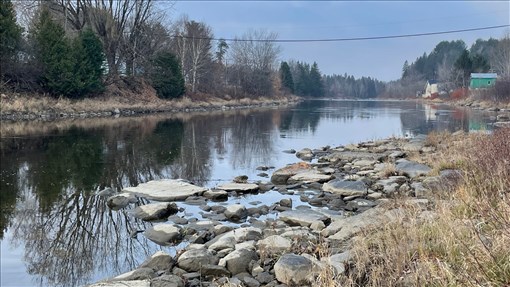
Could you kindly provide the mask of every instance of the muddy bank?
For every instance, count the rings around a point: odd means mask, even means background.
[[[301,150],[295,153],[297,163],[282,167],[261,166],[256,169],[269,175],[272,180],[265,182],[254,182],[243,176],[236,177],[232,182],[207,189],[182,180],[159,180],[124,189],[120,194],[107,189],[98,194],[112,210],[127,209],[128,214],[140,220],[153,222],[152,227],[124,235],[133,237],[144,236],[161,246],[178,246],[175,254],[158,252],[132,271],[112,277],[91,286],[320,286],[325,277],[330,281],[345,275],[353,266],[350,253],[351,240],[366,228],[393,220],[399,212],[399,207],[393,204],[394,198],[405,197],[407,202],[421,211],[423,220],[434,218],[429,197],[431,191],[455,183],[460,173],[454,170],[435,171],[423,163],[422,158],[433,155],[437,149],[424,135],[411,139],[390,139],[343,146]],[[179,203],[183,202],[200,207],[198,213],[188,210]],[[252,202],[245,204],[240,199],[249,194]],[[278,200],[271,201],[272,197],[262,196],[271,193],[279,195]],[[256,198],[267,198],[263,202]]]

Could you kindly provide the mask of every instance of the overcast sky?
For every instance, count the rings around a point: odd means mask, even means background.
[[[363,37],[421,33],[474,28],[510,24],[510,1],[177,1],[171,10],[170,17],[174,19],[185,13],[192,20],[204,22],[210,26],[216,38],[233,38],[241,35],[249,29],[264,29],[278,33],[280,39],[309,39]],[[280,60],[292,59],[311,63],[316,61],[324,74],[351,74],[357,77],[368,76],[388,81],[399,78],[404,60],[411,62],[425,52],[429,53],[439,41],[463,39],[469,47],[476,39],[501,38],[508,29],[499,29],[430,36],[396,39],[344,42],[294,43],[283,43]]]

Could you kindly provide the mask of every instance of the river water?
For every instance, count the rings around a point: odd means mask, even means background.
[[[225,111],[177,115],[160,114],[143,117],[108,119],[86,119],[51,122],[2,123],[0,144],[1,166],[0,198],[1,286],[79,286],[131,270],[159,249],[175,254],[177,247],[160,247],[141,235],[133,239],[129,234],[134,230],[142,230],[151,225],[129,216],[125,210],[113,211],[106,207],[105,199],[94,194],[107,187],[117,190],[158,178],[182,178],[211,188],[238,175],[248,175],[250,180],[269,180],[258,175],[257,167],[264,165],[278,168],[298,160],[294,155],[281,152],[288,149],[317,148],[328,145],[335,146],[394,136],[412,136],[436,130],[463,131],[491,130],[491,113],[413,102],[379,101],[317,101],[304,101],[292,107]],[[236,202],[259,201],[269,205],[281,199],[276,191],[233,200]],[[201,218],[197,207],[179,204],[187,210],[181,216]]]

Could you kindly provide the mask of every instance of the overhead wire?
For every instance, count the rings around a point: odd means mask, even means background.
[[[201,40],[223,41],[230,42],[261,42],[284,43],[297,43],[320,42],[336,42],[355,41],[374,40],[389,39],[406,38],[426,36],[448,34],[476,31],[495,29],[510,27],[510,24],[501,25],[491,26],[472,28],[453,30],[430,32],[407,34],[376,36],[360,37],[338,38],[307,39],[254,39],[232,38],[225,38],[203,37],[197,37],[182,35],[171,35],[171,37],[176,38],[192,39]]]

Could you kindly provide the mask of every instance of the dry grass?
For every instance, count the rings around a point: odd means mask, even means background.
[[[456,162],[465,174],[463,182],[452,190],[442,194],[432,211],[424,214],[421,210],[407,206],[402,206],[400,215],[396,220],[374,230],[366,230],[364,236],[358,236],[353,246],[353,265],[339,283],[343,286],[509,286],[510,282],[510,129],[496,131],[493,135],[472,135],[454,139],[450,136],[439,142],[435,137],[432,143],[438,143],[440,154],[447,161]],[[443,148],[445,143],[451,145],[448,149]]]

